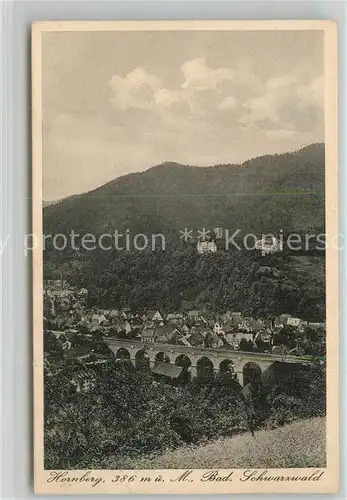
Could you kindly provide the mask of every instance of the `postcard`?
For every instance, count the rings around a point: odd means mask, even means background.
[[[276,493],[318,493],[338,491],[339,410],[338,391],[338,248],[337,55],[337,27],[333,21],[302,20],[270,21],[51,21],[32,24],[33,233],[25,241],[26,251],[33,252],[34,326],[34,434],[35,492],[43,494]]]

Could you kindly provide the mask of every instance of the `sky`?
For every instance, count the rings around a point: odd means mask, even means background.
[[[317,31],[234,31],[44,32],[42,42],[43,161],[43,199],[49,201],[88,191],[122,175],[145,170],[166,161],[202,166],[224,163],[240,163],[256,156],[294,150],[311,143],[324,141],[324,89],[323,32]]]

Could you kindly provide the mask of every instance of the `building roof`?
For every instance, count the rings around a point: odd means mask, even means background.
[[[181,313],[175,312],[177,313],[169,313],[166,318],[167,320],[179,318],[183,318],[183,314]]]
[[[150,329],[155,327],[155,323],[152,321],[150,320],[148,320],[143,323],[143,330],[145,330]]]
[[[262,329],[266,326],[265,325],[263,321],[259,319],[255,319],[254,321],[253,319],[253,329]]]
[[[76,373],[72,376],[72,380],[74,381],[79,380],[79,381],[86,380],[95,379],[96,377],[96,375],[94,371],[90,369],[88,369]]]
[[[279,318],[283,320],[284,319],[292,318],[291,317],[291,315],[289,314],[284,314],[284,313],[280,315]]]
[[[204,321],[208,322],[209,320],[214,321],[216,315],[214,314],[216,313],[211,312],[207,311],[209,312],[205,312],[201,313],[201,316]]]
[[[233,330],[234,326],[237,326],[238,322],[237,321],[237,325],[233,320],[234,319],[228,319],[223,325],[223,329],[225,333],[226,333]]]
[[[106,317],[102,314],[94,313],[91,318],[92,321],[95,320],[102,322],[100,321],[105,321],[106,319]]]
[[[155,329],[153,328],[147,328],[142,331],[142,336],[146,337],[150,337],[150,338],[154,337],[155,331]]]
[[[192,310],[188,311],[188,316],[193,317],[199,317],[201,314],[202,313],[198,310]]]
[[[109,315],[112,317],[118,317],[120,315],[120,311],[115,309],[113,309],[111,310]]]
[[[171,335],[174,331],[176,328],[176,326],[174,325],[165,325],[167,326],[157,327],[155,330],[155,335]]]
[[[153,313],[152,317],[152,321],[157,315],[158,317],[159,315],[160,319],[164,319],[164,315],[158,310],[157,310]]]
[[[135,317],[130,319],[130,324],[133,326],[137,326],[142,327],[143,323],[144,322],[140,319],[142,318]]]
[[[159,363],[156,363],[152,370],[152,372],[159,375],[163,375],[168,377],[174,379],[178,378],[181,374],[183,370],[183,367],[178,366],[174,364],[162,362],[157,362]]]

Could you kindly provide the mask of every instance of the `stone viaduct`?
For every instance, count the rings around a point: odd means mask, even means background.
[[[260,376],[270,368],[273,363],[307,364],[302,358],[290,355],[284,355],[265,353],[243,352],[217,348],[191,347],[180,345],[145,343],[147,342],[126,340],[106,336],[103,340],[118,358],[123,357],[128,359],[137,367],[142,359],[146,359],[151,369],[159,362],[167,362],[181,366],[185,366],[191,374],[191,379],[197,376],[202,366],[207,366],[215,372],[231,370],[236,376],[241,386],[245,385],[250,381],[246,377],[247,370],[252,370],[258,373]]]

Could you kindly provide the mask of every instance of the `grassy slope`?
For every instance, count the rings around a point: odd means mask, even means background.
[[[125,468],[146,469],[177,468],[187,469],[228,468],[270,468],[303,467],[325,467],[326,442],[325,444],[326,425],[325,418],[314,418],[309,420],[295,422],[274,430],[259,430],[253,438],[249,433],[231,438],[220,439],[209,444],[192,447],[185,447],[156,456],[150,459],[137,459],[121,465]],[[107,466],[113,468],[111,460]]]

